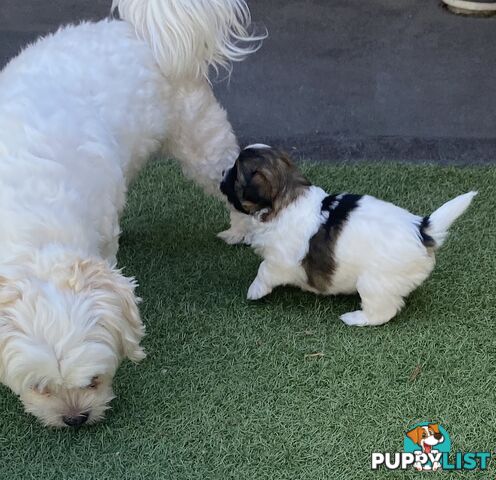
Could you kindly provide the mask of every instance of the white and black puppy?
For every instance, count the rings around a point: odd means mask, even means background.
[[[342,315],[341,319],[348,325],[381,325],[392,319],[403,306],[405,298],[429,276],[435,264],[435,250],[443,244],[449,227],[468,207],[477,192],[472,192],[456,197],[427,217],[420,217],[392,204],[367,195],[339,194],[330,196],[322,189],[311,184],[284,153],[264,145],[256,145],[243,149],[234,166],[227,172],[220,189],[237,210],[251,217],[249,243],[264,259],[248,292],[248,299],[257,300],[269,294],[275,286],[294,285],[308,291],[326,295],[359,293],[363,309]]]

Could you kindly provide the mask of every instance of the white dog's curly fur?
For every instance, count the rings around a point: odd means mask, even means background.
[[[243,0],[114,0],[122,19],[68,26],[28,47],[4,69],[0,76],[0,380],[21,397],[26,409],[48,426],[77,425],[99,421],[113,396],[111,382],[120,361],[126,357],[137,362],[145,356],[139,344],[144,332],[137,307],[134,279],[124,277],[115,267],[119,233],[119,216],[124,208],[127,186],[151,154],[163,147],[181,161],[184,171],[210,192],[216,192],[224,169],[233,164],[239,149],[226,115],[215,99],[207,79],[208,66],[226,65],[257,48],[253,43],[240,44],[241,40],[254,40],[248,34],[249,12]]]

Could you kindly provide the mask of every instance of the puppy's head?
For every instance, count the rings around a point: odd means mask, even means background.
[[[145,356],[139,344],[144,332],[139,315],[134,294],[134,280],[126,278],[103,262],[84,260],[60,267],[46,278],[27,277],[15,279],[0,276],[0,379],[20,396],[27,412],[32,413],[45,425],[54,427],[75,426],[94,423],[102,419],[113,397],[112,380],[120,361],[125,357],[137,362]]]
[[[304,176],[285,153],[265,145],[257,144],[246,148],[242,150],[233,167],[227,171],[220,187],[221,191],[238,211],[250,215],[260,214],[261,221],[266,221],[275,217],[281,210],[299,197],[311,184]]]

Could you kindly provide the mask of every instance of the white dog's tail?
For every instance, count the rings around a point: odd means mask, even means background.
[[[240,61],[247,55],[257,50],[264,36],[251,35],[248,30],[251,22],[250,13],[245,0],[113,0],[112,10],[117,9],[121,18],[131,24],[135,29],[138,36],[148,42],[153,50],[156,60],[165,74],[174,79],[183,79],[207,77],[210,65],[217,71],[219,67],[225,67],[230,73],[230,64],[234,61]]]
[[[459,196],[449,201],[443,205],[423,221],[427,224],[423,227],[423,233],[421,227],[421,233],[426,234],[432,239],[434,240],[436,249],[437,248],[441,247],[445,240],[448,233],[448,230],[455,220],[464,213],[467,208],[468,208],[477,192],[473,191]]]

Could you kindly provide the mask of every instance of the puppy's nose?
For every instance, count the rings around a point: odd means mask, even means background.
[[[67,425],[73,427],[77,427],[83,425],[88,420],[89,416],[89,412],[85,412],[75,416],[63,416],[63,422]]]
[[[440,433],[434,433],[434,438],[437,440],[441,440],[443,437],[444,436]]]

